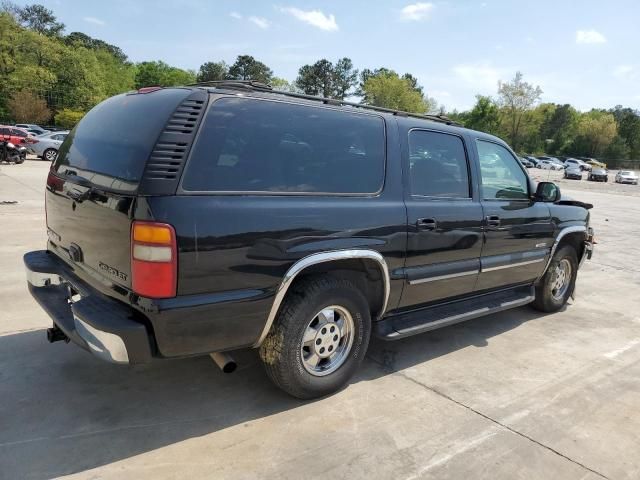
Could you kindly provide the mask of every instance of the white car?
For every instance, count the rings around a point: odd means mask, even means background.
[[[562,170],[564,167],[561,165],[550,160],[540,160],[537,165],[537,169],[538,168],[546,170]]]
[[[615,179],[615,183],[627,183],[631,184],[638,185],[639,176],[633,171],[629,170],[621,170],[616,173]]]
[[[59,148],[69,132],[67,131],[59,131],[45,134],[34,138],[28,147],[31,152],[39,157],[52,162],[56,159]]]

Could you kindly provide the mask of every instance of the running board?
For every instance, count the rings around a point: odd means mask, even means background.
[[[534,287],[525,286],[486,294],[474,297],[429,307],[416,311],[387,317],[374,324],[374,334],[384,340],[394,340],[436,329],[528,304],[535,300]]]

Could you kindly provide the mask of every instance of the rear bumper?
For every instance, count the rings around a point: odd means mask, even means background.
[[[584,246],[580,260],[579,267],[581,267],[586,260],[592,258],[595,243],[594,238],[594,232],[593,228],[589,227],[588,226],[586,238],[583,244]]]
[[[98,357],[109,362],[123,364],[137,364],[150,362],[152,356],[152,340],[145,324],[135,320],[136,311],[131,308],[100,293],[78,278],[68,266],[54,255],[45,250],[26,253],[24,258],[29,290],[33,297],[71,341]]]

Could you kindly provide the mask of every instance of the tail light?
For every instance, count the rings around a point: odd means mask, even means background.
[[[32,137],[28,137],[24,139],[24,143],[34,144],[39,142],[40,141]]]
[[[177,284],[177,248],[175,231],[172,226],[168,224],[142,221],[134,221],[132,225],[131,242],[131,256],[132,288],[134,292],[142,296],[152,298],[167,298],[176,296]]]

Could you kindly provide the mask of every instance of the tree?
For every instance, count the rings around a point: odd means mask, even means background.
[[[463,121],[465,127],[493,134],[498,134],[500,125],[500,116],[499,107],[492,98],[487,96],[477,95],[474,107],[464,116]]]
[[[257,60],[253,57],[249,55],[240,55],[229,69],[227,78],[237,80],[252,80],[264,83],[269,84],[273,74],[272,70],[263,63]]]
[[[576,130],[579,118],[579,114],[575,108],[568,104],[556,105],[552,115],[546,118],[540,128],[540,136],[548,145],[547,152],[551,154],[564,153],[570,146],[576,134]]]
[[[8,101],[8,108],[11,115],[16,123],[40,123],[48,121],[51,117],[51,112],[47,107],[46,102],[27,90],[22,90],[13,94]]]
[[[351,59],[344,57],[338,60],[333,68],[333,83],[334,81],[333,92],[334,98],[342,100],[349,94],[350,90],[357,85],[358,75],[358,70],[354,68]]]
[[[415,113],[426,113],[430,110],[431,106],[425,101],[425,97],[413,88],[409,81],[398,76],[395,72],[389,73],[384,73],[369,76],[364,83],[362,88],[364,95],[363,103],[376,106]]]
[[[201,65],[198,72],[197,77],[197,82],[219,81],[223,80],[227,77],[228,73],[228,67],[224,61],[218,62],[207,62]]]
[[[41,34],[49,36],[59,36],[65,28],[65,24],[58,22],[53,12],[42,5],[34,4],[17,9],[16,14],[18,21],[25,27]]]
[[[293,92],[297,92],[299,91],[296,86],[285,79],[277,77],[272,77],[271,81],[271,85],[274,90],[278,91]]]
[[[617,126],[614,118],[612,114],[596,110],[593,110],[581,116],[578,126],[578,134],[581,138],[579,140],[582,145],[586,147],[586,152],[587,156],[592,157],[599,156],[611,143],[617,135]]]
[[[507,127],[507,136],[512,147],[516,151],[519,147],[523,114],[534,105],[539,99],[543,92],[539,86],[535,86],[523,81],[523,76],[521,72],[516,72],[514,79],[510,82],[499,82],[498,88],[499,104],[502,108],[505,122]]]
[[[620,136],[624,141],[628,148],[628,158],[640,158],[640,113],[637,111],[630,108],[624,108],[620,105],[617,105],[614,109],[610,110],[616,121],[618,128],[618,132]]]
[[[349,58],[345,57],[336,61],[335,65],[327,59],[322,59],[311,65],[305,65],[300,68],[295,84],[300,90],[309,95],[322,96],[326,98],[334,98],[342,100],[350,94],[351,89],[357,85],[358,71],[354,69],[352,61]]]
[[[93,38],[81,32],[72,32],[64,38],[65,44],[70,45],[79,44],[86,48],[96,50],[105,50],[122,63],[127,62],[127,57],[121,49],[102,40]]]
[[[61,109],[55,116],[55,124],[61,128],[72,129],[82,118],[85,114],[85,112],[68,109]]]
[[[196,77],[195,72],[182,70],[176,67],[172,67],[161,61],[149,61],[136,64],[137,70],[135,74],[135,88],[141,88],[147,86],[172,86],[183,85],[195,82]]]

